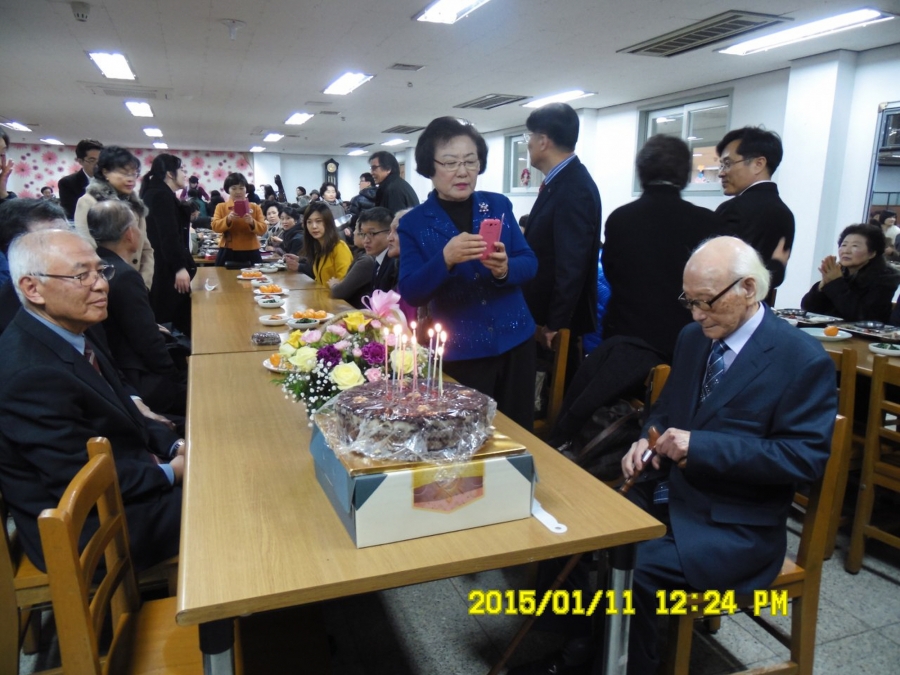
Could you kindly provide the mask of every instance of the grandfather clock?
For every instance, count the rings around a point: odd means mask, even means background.
[[[333,159],[329,159],[324,163],[325,173],[325,182],[333,183],[336,187],[338,184],[338,174],[339,164]]]

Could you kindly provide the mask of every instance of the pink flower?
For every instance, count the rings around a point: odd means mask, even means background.
[[[154,158],[152,155],[148,154],[143,160],[143,163],[148,166],[148,167],[152,165]]]
[[[397,343],[396,337],[393,333],[389,333],[385,339],[386,344],[391,347],[397,347],[396,342]]]
[[[352,354],[354,358],[360,358],[362,355],[362,350],[357,347],[352,350]]]
[[[382,323],[377,319],[373,319],[370,324],[372,328],[377,330],[381,329],[382,325]]]
[[[31,172],[31,169],[29,165],[23,162],[15,164],[14,171],[17,176],[24,177],[29,176]]]
[[[36,181],[43,181],[44,177],[42,173],[39,172],[34,175],[35,182]]]
[[[237,168],[242,171],[248,168],[249,164],[244,157],[239,157],[235,163]]]
[[[42,159],[45,164],[53,164],[58,161],[58,157],[56,153],[52,151],[45,151],[42,155]]]
[[[303,335],[303,341],[307,344],[311,344],[320,341],[322,337],[321,331],[319,329],[306,331]]]
[[[221,168],[217,168],[217,169],[213,171],[213,178],[217,181],[223,181],[227,177],[228,173],[225,169]]]
[[[349,342],[345,340],[341,340],[334,344],[334,347],[342,352],[346,350],[346,349],[350,347],[350,343]]]
[[[197,169],[204,168],[205,163],[202,157],[198,156],[194,156],[191,161],[191,166]]]
[[[233,152],[228,152],[226,155],[228,159],[234,159],[235,157],[235,153]]]
[[[347,330],[343,326],[336,324],[328,326],[327,331],[332,333],[340,337],[343,337],[347,335]]]
[[[377,368],[369,368],[364,373],[366,378],[368,382],[376,382],[382,380],[382,373],[381,369]]]
[[[75,162],[74,162],[69,166],[68,171],[68,173],[74,173],[81,170],[82,169],[81,165]]]

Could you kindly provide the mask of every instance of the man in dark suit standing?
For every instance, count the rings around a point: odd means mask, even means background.
[[[739,237],[751,245],[759,252],[771,274],[771,288],[777,288],[783,281],[794,238],[795,226],[793,214],[779,196],[777,185],[771,179],[782,159],[783,149],[779,135],[757,127],[744,127],[727,133],[716,147],[720,160],[719,176],[725,194],[735,198],[721,204],[715,211],[722,221],[726,233]]]
[[[537,326],[536,337],[539,344],[547,349],[560,328],[569,328],[575,337],[596,330],[597,269],[601,232],[601,203],[598,189],[587,170],[574,153],[579,133],[579,119],[574,109],[563,103],[550,103],[532,112],[525,123],[528,129],[526,137],[531,164],[545,174],[539,194],[530,212],[525,231],[526,240],[538,259],[538,273],[523,289],[526,301]]]
[[[101,262],[90,243],[72,231],[46,230],[24,234],[12,243],[9,254],[11,271],[23,307],[0,338],[0,350],[5,355],[0,364],[0,488],[13,516],[29,559],[45,569],[36,520],[43,509],[55,507],[70,481],[87,461],[86,441],[93,436],[105,436],[111,441],[128,524],[131,552],[139,570],[178,553],[184,442],[166,427],[146,420],[126,393],[112,363],[84,331],[106,318],[109,268]],[[88,536],[97,528],[96,516],[90,516],[84,533]]]
[[[629,651],[629,673],[656,673],[657,590],[732,590],[739,595],[766,588],[779,573],[786,550],[786,522],[796,483],[815,481],[824,473],[836,411],[835,378],[832,360],[815,340],[777,318],[761,300],[767,295],[769,276],[758,254],[747,244],[733,237],[719,237],[698,248],[685,267],[681,302],[691,311],[695,324],[686,327],[678,338],[671,375],[644,429],[644,438],[634,444],[621,463],[626,477],[643,468],[642,454],[649,448],[646,436],[652,425],[662,433],[656,444],[652,467],[658,470],[656,478],[636,485],[628,495],[669,527],[665,537],[639,544],[634,579],[634,610]]]
[[[370,170],[378,186],[375,196],[375,205],[387,209],[392,215],[401,210],[419,205],[419,199],[411,185],[400,176],[400,167],[396,157],[389,151],[378,151],[370,156],[369,161]]]
[[[81,170],[63,177],[58,183],[59,201],[69,221],[73,221],[77,202],[85,192],[86,187],[93,176],[96,163],[103,148],[103,144],[96,140],[86,139],[80,141],[76,147],[76,161],[82,168]]]

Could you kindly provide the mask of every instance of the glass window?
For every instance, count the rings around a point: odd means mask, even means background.
[[[718,159],[715,149],[716,145],[729,129],[730,97],[724,97],[687,103],[660,109],[642,111],[642,133],[639,141],[641,146],[652,136],[658,134],[667,134],[682,138],[693,151],[693,171],[687,190],[719,190],[718,171]]]
[[[526,143],[521,132],[505,138],[506,143],[505,154],[508,159],[505,170],[504,187],[506,193],[536,193],[544,176],[538,169],[530,165]]]

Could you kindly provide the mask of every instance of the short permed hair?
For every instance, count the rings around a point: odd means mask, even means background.
[[[447,116],[433,119],[419,137],[415,150],[416,172],[427,178],[433,177],[436,171],[435,162],[435,151],[438,144],[448,142],[454,138],[462,136],[470,138],[476,146],[476,151],[480,165],[478,173],[482,174],[486,171],[488,150],[486,142],[479,132],[471,124],[464,124],[454,117]]]
[[[838,240],[839,247],[848,235],[856,234],[865,237],[867,248],[869,253],[876,253],[876,258],[883,255],[886,247],[886,238],[881,226],[860,223],[847,226],[841,233]]]
[[[249,187],[245,177],[241,173],[233,172],[228,175],[225,180],[223,185],[225,192],[228,192],[230,188],[235,185],[242,185],[249,190]]]
[[[687,144],[681,139],[670,135],[659,134],[650,138],[640,150],[636,159],[636,166],[642,189],[646,189],[651,183],[662,181],[672,184],[683,190],[689,182],[693,163],[692,153]]]

